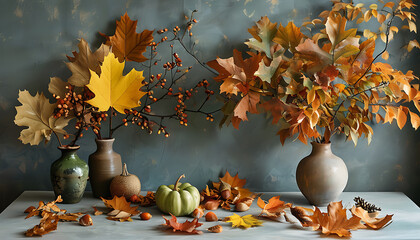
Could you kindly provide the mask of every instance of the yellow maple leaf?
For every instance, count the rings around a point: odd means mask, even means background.
[[[95,95],[95,97],[87,102],[93,106],[99,108],[99,111],[106,111],[111,107],[123,114],[125,109],[131,109],[140,105],[140,98],[146,94],[139,89],[143,86],[142,82],[143,78],[143,71],[137,71],[133,69],[125,76],[122,75],[125,64],[125,62],[120,63],[113,53],[109,53],[105,58],[101,68],[101,72],[100,76],[90,69],[91,75],[90,83],[86,85]]]
[[[238,227],[247,229],[247,228],[251,227],[258,226],[262,225],[263,222],[255,218],[251,215],[240,216],[234,213],[232,216],[226,217],[224,221],[226,222],[230,222],[232,223],[232,227]]]

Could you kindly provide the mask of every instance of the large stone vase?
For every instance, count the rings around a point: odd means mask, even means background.
[[[112,180],[115,176],[120,175],[122,171],[122,163],[120,154],[113,151],[113,144],[115,139],[95,139],[97,145],[97,149],[94,153],[89,156],[89,177],[92,189],[93,195],[98,198],[101,197],[106,198],[111,197],[110,190],[110,184]]]
[[[310,204],[318,206],[326,206],[329,202],[338,200],[339,195],[341,194],[346,186],[348,179],[348,170],[343,160],[332,153],[330,143],[321,144],[321,143],[312,142],[312,150],[311,154],[301,160],[297,167],[296,178],[299,189],[309,202]]]
[[[61,195],[64,203],[78,203],[82,198],[87,184],[89,168],[85,161],[81,160],[76,153],[80,146],[73,147],[57,147],[61,152],[61,157],[57,160],[52,163],[50,170],[50,174],[51,180],[53,187],[54,192],[56,196]]]

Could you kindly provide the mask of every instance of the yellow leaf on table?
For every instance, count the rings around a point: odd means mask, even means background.
[[[101,68],[101,75],[96,74],[95,72],[91,71],[91,77],[90,82],[87,86],[95,95],[95,97],[87,102],[93,106],[99,108],[99,111],[106,111],[111,107],[123,114],[125,109],[131,109],[140,105],[140,98],[146,94],[139,89],[143,86],[142,81],[144,79],[143,75],[143,71],[137,71],[133,69],[125,76],[122,75],[124,70],[125,62],[120,63],[113,53],[109,53],[105,58]]]
[[[252,227],[257,226],[261,226],[263,222],[255,218],[251,215],[246,215],[242,217],[234,213],[233,215],[225,218],[224,221],[232,223],[232,227],[238,227],[246,229]]]

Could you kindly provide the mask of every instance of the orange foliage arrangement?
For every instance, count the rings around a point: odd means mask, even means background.
[[[219,73],[215,80],[221,82],[220,93],[227,95],[223,110],[224,116],[220,125],[232,123],[235,128],[239,127],[240,122],[248,120],[247,113],[268,112],[272,117],[272,123],[280,126],[278,134],[283,145],[286,139],[297,134],[297,138],[305,144],[308,140],[324,143],[330,142],[331,135],[342,133],[356,145],[358,139],[364,135],[370,143],[374,131],[367,123],[374,120],[378,123],[392,123],[395,118],[399,128],[403,128],[409,117],[412,125],[416,130],[420,125],[420,117],[409,109],[406,103],[412,103],[420,111],[420,99],[419,84],[414,83],[416,78],[411,71],[404,73],[395,69],[388,63],[378,61],[380,56],[385,61],[389,56],[387,50],[390,42],[396,34],[403,31],[416,32],[415,15],[412,11],[416,5],[410,0],[400,0],[396,2],[378,0],[378,4],[365,5],[361,3],[357,4],[334,0],[331,9],[321,13],[318,19],[305,22],[299,27],[290,21],[285,27],[280,23],[274,23],[264,16],[248,31],[253,37],[244,43],[250,48],[249,57],[244,59],[240,51],[234,50],[232,57],[225,59],[218,58],[207,64]],[[374,22],[379,25],[378,31],[365,30],[361,31],[357,28],[348,28],[349,22],[361,29]],[[408,52],[419,46],[417,40],[410,40],[405,47]],[[393,24],[399,21],[402,27],[398,28]],[[375,48],[382,40],[384,47]]]

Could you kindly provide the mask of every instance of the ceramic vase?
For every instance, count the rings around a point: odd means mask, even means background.
[[[296,176],[297,183],[300,190],[310,204],[317,206],[324,206],[332,201],[336,201],[346,186],[348,179],[348,170],[343,160],[332,153],[330,143],[321,144],[321,143],[312,142],[312,150],[311,154],[301,160],[297,167]]]
[[[80,146],[76,146],[74,147],[57,147],[61,152],[61,157],[57,160],[52,163],[50,170],[50,174],[51,180],[56,197],[60,194],[64,203],[78,203],[82,198],[87,184],[89,168],[85,161],[81,160],[76,153]]]
[[[89,177],[94,197],[101,197],[106,198],[111,197],[110,190],[110,184],[112,180],[115,176],[120,175],[122,171],[122,167],[121,156],[113,150],[113,144],[115,139],[95,139],[97,145],[97,149],[94,153],[89,156]]]

